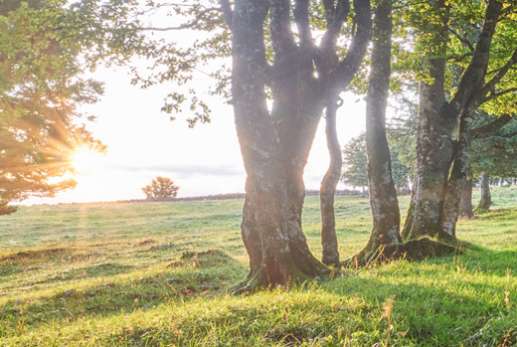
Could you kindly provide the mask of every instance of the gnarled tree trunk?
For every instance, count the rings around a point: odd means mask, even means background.
[[[407,239],[416,239],[426,236],[450,239],[451,234],[443,231],[444,211],[449,174],[453,160],[453,139],[462,137],[460,122],[470,111],[475,109],[486,100],[487,92],[498,79],[499,75],[504,75],[517,56],[513,55],[508,63],[499,70],[502,72],[485,84],[485,78],[488,66],[491,42],[502,6],[501,1],[489,0],[485,12],[484,23],[474,49],[471,60],[461,77],[455,92],[450,101],[446,101],[444,88],[448,35],[448,6],[444,0],[433,2],[436,13],[441,19],[428,34],[432,37],[432,46],[427,63],[430,81],[422,82],[420,90],[420,104],[418,120],[416,178],[415,202],[412,214]],[[459,134],[456,134],[456,128],[460,128]],[[452,227],[446,227],[450,231]]]
[[[250,259],[250,272],[247,279],[237,290],[246,290],[261,286],[267,286],[290,283],[307,277],[313,277],[326,273],[326,268],[310,253],[305,237],[297,225],[293,227],[293,212],[288,182],[291,178],[285,170],[284,156],[281,152],[280,135],[267,108],[265,90],[266,74],[264,63],[265,50],[263,32],[263,26],[268,7],[265,2],[240,1],[235,4],[232,23],[233,35],[233,67],[232,88],[236,126],[247,176],[246,187],[246,197],[243,212],[242,237]],[[287,100],[293,102],[298,100]]]
[[[303,173],[321,114],[330,91],[340,90],[344,82],[337,83],[337,78],[342,77],[349,82],[357,70],[366,49],[370,22],[368,1],[355,1],[355,9],[358,20],[357,30],[350,49],[345,58],[329,75],[333,79],[322,77],[322,71],[318,70],[320,78],[316,77],[315,67],[320,61],[315,60],[309,22],[309,2],[302,0],[295,2],[295,8],[291,10],[291,2],[280,0],[263,1],[253,0],[236,0],[232,11],[228,1],[223,1],[225,15],[232,31],[232,93],[236,127],[247,177],[246,182],[246,193],[241,230],[243,240],[250,259],[250,271],[247,279],[235,289],[245,291],[260,287],[283,285],[328,274],[330,270],[312,255],[302,230],[301,218],[305,192]],[[272,66],[266,59],[264,33],[266,22],[270,25],[271,46],[274,54]],[[339,14],[330,35],[336,36],[347,17],[347,7],[331,8]],[[291,29],[292,15],[296,24],[302,33],[298,44]],[[265,87],[271,87],[272,109],[267,108]]]
[[[337,98],[332,98],[327,102],[326,115],[326,135],[327,145],[330,157],[330,161],[328,169],[321,183],[320,192],[320,206],[322,226],[321,229],[322,255],[322,263],[339,267],[340,263],[337,237],[335,227],[334,201],[336,189],[341,175],[342,159],[341,150],[337,134],[336,124]]]
[[[490,207],[492,202],[491,200],[490,185],[490,179],[488,175],[484,172],[482,172],[480,176],[480,200],[477,208],[481,211],[485,211],[489,210]]]

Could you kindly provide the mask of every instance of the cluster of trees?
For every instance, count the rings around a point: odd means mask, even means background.
[[[152,62],[149,72],[135,70],[134,83],[146,87],[157,83],[172,82],[179,87],[167,97],[163,110],[172,113],[190,110],[189,124],[210,121],[210,109],[188,84],[195,78],[198,67],[210,61],[218,62],[209,74],[216,78],[213,92],[233,104],[236,127],[247,178],[241,232],[250,261],[250,273],[238,290],[283,284],[331,274],[330,265],[341,266],[335,229],[334,198],[342,167],[341,147],[337,139],[336,114],[341,104],[340,93],[347,89],[366,96],[366,131],[364,139],[373,227],[369,242],[361,252],[344,263],[360,266],[377,259],[395,257],[423,244],[435,247],[437,238],[454,246],[456,222],[460,212],[460,197],[482,161],[472,159],[477,155],[490,157],[500,140],[482,135],[495,129],[514,142],[514,132],[498,125],[516,113],[517,30],[515,26],[515,3],[510,0],[467,1],[366,0],[218,0],[185,2],[116,0],[106,1],[84,0],[71,7],[66,1],[31,1],[22,5],[14,0],[14,9],[3,10],[0,24],[12,29],[12,12],[35,11],[29,18],[41,18],[32,27],[38,36],[43,32],[51,33],[50,43],[61,33],[65,37],[43,46],[43,62],[56,51],[59,56],[74,58],[81,52],[93,61],[107,57],[122,59],[129,54],[140,54]],[[305,192],[303,173],[316,130],[324,113],[327,143],[331,159],[320,189],[323,252],[321,261],[311,253],[302,229],[301,217]],[[389,143],[390,133],[386,129],[386,111],[388,96],[407,95],[412,89],[418,98],[412,120],[416,135],[399,146]],[[401,229],[396,185],[401,187],[398,164],[393,158],[412,158],[412,165],[404,165],[413,179],[411,204],[405,224]],[[71,64],[43,67],[26,76],[61,76],[67,82],[77,81],[77,59],[69,59]],[[187,30],[198,39],[187,47],[161,36],[145,35],[150,31],[170,31]],[[151,27],[144,25],[147,14],[160,11],[176,16],[174,27]],[[1,91],[5,101],[25,83],[25,68],[14,76],[2,73],[2,81],[7,75],[11,87]],[[58,10],[54,26],[42,31],[37,27],[47,23],[40,10],[49,6]],[[0,62],[10,68],[15,64],[7,58],[17,59],[16,54],[1,44]],[[30,53],[39,39],[28,35],[19,40]],[[496,141],[497,145],[479,144],[486,153],[475,149],[480,138],[484,141]],[[2,169],[0,178],[11,181],[15,175]],[[72,95],[64,95],[56,100],[76,101]],[[40,84],[29,82],[28,86],[42,90]],[[84,90],[88,84],[83,83],[73,91]],[[411,143],[415,152],[405,153]],[[60,70],[73,64],[70,72]],[[27,59],[36,60],[31,52]],[[56,93],[68,90],[58,87]],[[15,142],[21,136],[15,131]],[[7,156],[0,147],[0,156]],[[51,88],[59,85],[52,80]]]
[[[491,205],[490,190],[490,185],[508,186],[517,184],[517,179],[513,177],[517,174],[517,118],[506,116],[497,118],[478,111],[470,127],[471,139],[468,154],[469,175],[461,194],[460,213],[462,217],[470,218],[474,216],[472,201],[472,188],[477,185],[481,191],[481,198],[476,207],[480,210],[487,210]],[[416,113],[408,113],[404,119],[396,118],[386,129],[390,147],[392,174],[398,194],[409,193],[415,176],[416,148],[413,144],[416,140]],[[364,134],[350,140],[343,148],[343,170],[342,181],[355,188],[359,187],[364,193],[368,186],[368,180],[366,146]]]

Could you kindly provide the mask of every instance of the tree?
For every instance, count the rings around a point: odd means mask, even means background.
[[[408,227],[404,236],[409,239],[417,239],[425,235],[447,239],[454,239],[454,219],[448,217],[446,212],[459,203],[458,194],[460,184],[465,176],[465,161],[462,149],[467,141],[465,129],[472,112],[482,106],[487,108],[494,107],[503,100],[509,100],[508,104],[497,108],[498,113],[515,106],[515,102],[507,99],[514,88],[515,79],[512,67],[517,61],[517,49],[509,43],[514,32],[511,28],[511,20],[508,16],[512,11],[513,5],[507,1],[490,0],[486,6],[481,3],[477,6],[466,8],[463,2],[451,2],[439,1],[419,6],[427,7],[424,15],[420,12],[413,18],[420,33],[418,40],[425,57],[425,75],[420,84],[420,101],[418,119],[415,192],[408,215]],[[461,76],[457,79],[449,79],[454,69],[461,71]],[[478,20],[480,30],[475,26],[464,24],[473,20]],[[459,40],[458,45],[448,45],[452,40]],[[500,27],[496,36],[496,26]],[[464,18],[467,11],[469,19]]]
[[[366,144],[366,139],[364,134],[359,136],[350,140],[343,148],[343,172],[341,179],[344,183],[356,187],[368,187],[368,172]],[[407,145],[401,133],[403,129],[397,128],[396,130],[388,128],[386,130],[391,146],[390,155],[392,178],[398,191],[403,192],[407,191],[411,173],[410,168],[406,165],[412,165],[410,161],[403,157],[406,153],[407,149],[402,149]]]
[[[342,181],[346,184],[356,187],[364,187],[368,186],[368,172],[366,148],[366,144],[365,135],[363,134],[350,140],[343,148],[343,168]]]
[[[469,149],[469,155],[471,171],[474,176],[479,176],[481,196],[478,206],[478,210],[488,210],[492,202],[490,194],[489,176],[502,177],[514,177],[517,173],[517,119],[507,115],[496,117],[490,116],[484,113],[480,113],[473,122],[471,132],[472,140]]]
[[[250,271],[248,277],[236,290],[249,290],[262,286],[282,285],[330,273],[329,269],[313,256],[308,247],[301,225],[301,216],[304,199],[303,172],[321,115],[328,103],[349,85],[358,70],[367,47],[370,33],[370,2],[365,0],[345,1],[271,0],[237,0],[232,3],[227,0],[219,0],[219,7],[210,2],[148,2],[144,5],[153,10],[164,9],[185,20],[177,26],[152,28],[139,24],[120,26],[121,30],[130,32],[180,30],[184,29],[202,33],[194,43],[185,47],[159,39],[131,48],[154,60],[149,75],[136,74],[134,82],[146,86],[171,81],[184,86],[193,80],[199,65],[218,60],[220,68],[210,74],[218,79],[213,92],[230,100],[234,110],[236,127],[246,174],[246,195],[241,228],[243,240],[250,259]],[[189,108],[195,114],[190,123],[209,121],[209,109],[197,95],[194,88],[182,88],[170,94],[163,109],[168,112],[180,112],[184,103],[191,103]],[[337,47],[337,43],[347,38],[350,43],[346,50]],[[322,34],[318,44],[312,32],[317,30]],[[224,63],[231,57],[231,72]],[[146,9],[139,9],[135,14],[146,13]]]
[[[354,256],[352,263],[357,266],[363,266],[369,263],[373,258],[378,257],[386,246],[397,246],[402,242],[400,234],[400,215],[396,190],[392,176],[390,152],[387,137],[385,120],[391,70],[392,5],[390,0],[380,0],[377,4],[377,8],[375,12],[373,31],[373,45],[370,72],[368,82],[366,121],[366,148],[368,169],[369,197],[373,220],[373,227],[368,244],[358,255]]]
[[[152,180],[151,184],[147,185],[142,189],[146,196],[148,200],[159,201],[163,201],[172,199],[176,198],[179,188],[170,178],[159,176]]]
[[[332,60],[335,50],[335,43],[349,13],[348,1],[339,2],[337,6],[324,0],[325,11],[328,27],[317,50],[311,33],[309,1],[295,1],[294,11],[289,2],[281,0],[268,2],[243,0],[236,1],[232,14],[231,30],[233,35],[232,50],[233,55],[232,94],[237,130],[247,175],[242,231],[244,242],[250,257],[250,274],[243,288],[248,289],[261,285],[284,284],[306,278],[324,275],[329,272],[310,252],[301,225],[301,213],[304,197],[303,171],[321,113],[329,96],[344,88],[355,74],[363,57],[369,37],[370,21],[369,1],[354,1],[356,29],[350,48],[345,58],[337,62]],[[269,21],[273,55],[272,65],[268,65],[264,36],[264,27]],[[271,111],[267,109],[265,89],[269,86],[272,92],[273,105]],[[291,26],[296,25],[301,39],[297,43]]]
[[[86,51],[87,41],[76,28],[72,29],[67,26],[77,23],[78,13],[65,5],[64,1],[24,1],[3,1],[0,5],[0,215],[14,212],[15,208],[8,204],[12,202],[22,200],[30,196],[51,196],[59,191],[73,187],[74,181],[62,177],[72,171],[69,158],[74,148],[80,144],[99,145],[80,123],[80,115],[76,109],[76,104],[94,102],[102,90],[97,82],[79,77],[83,70],[79,65],[78,56]]]

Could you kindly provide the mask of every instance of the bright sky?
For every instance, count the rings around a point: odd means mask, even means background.
[[[193,129],[188,128],[185,118],[178,114],[175,121],[170,121],[169,116],[160,111],[164,98],[172,86],[157,86],[145,90],[131,85],[128,68],[119,67],[102,67],[94,73],[93,78],[105,83],[105,94],[98,103],[84,108],[86,112],[96,116],[97,120],[90,128],[94,136],[108,146],[106,155],[81,154],[78,163],[77,187],[49,199],[29,199],[29,203],[81,202],[138,199],[145,197],[141,189],[158,175],[170,177],[180,186],[178,197],[208,195],[213,194],[243,192],[245,176],[234,124],[232,107],[216,97],[207,96],[205,100],[213,111],[212,123],[208,124],[199,124]],[[353,95],[346,95],[338,116],[338,134],[342,145],[365,130],[365,103]],[[328,165],[328,158],[324,130],[324,120],[322,118],[305,173],[306,189],[317,189]],[[192,36],[164,32],[151,35],[174,35],[175,42],[191,46]],[[170,25],[170,17],[156,15],[150,19],[150,25],[159,26]],[[205,89],[211,83],[201,74],[194,82],[195,88]]]
[[[175,121],[170,121],[169,116],[160,111],[167,88],[160,86],[144,90],[130,84],[130,79],[126,69],[110,67],[97,71],[94,77],[105,82],[105,94],[97,104],[88,106],[85,110],[98,118],[91,128],[93,134],[107,146],[107,153],[103,155],[88,154],[79,156],[83,162],[78,165],[77,188],[61,193],[53,199],[32,199],[28,202],[76,202],[136,199],[145,197],[140,189],[158,175],[170,177],[180,185],[179,197],[226,193],[243,192],[245,176],[234,124],[232,107],[213,97],[208,98],[213,111],[213,118],[210,124],[199,124],[193,129],[188,128],[186,121],[179,114]],[[364,130],[365,104],[352,94],[345,98],[338,117],[338,131],[341,145]],[[322,118],[306,170],[305,177],[307,189],[317,189],[328,165],[328,156],[324,133],[324,120]]]

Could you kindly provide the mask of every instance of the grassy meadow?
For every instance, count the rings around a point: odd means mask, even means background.
[[[241,200],[201,201],[158,203],[105,203],[23,207],[15,214],[0,218],[0,346],[445,346],[517,346],[517,191],[516,187],[494,189],[492,211],[480,215],[475,219],[458,223],[458,237],[477,245],[464,254],[414,263],[399,261],[378,267],[348,272],[334,280],[310,283],[288,290],[262,291],[248,296],[231,296],[228,289],[247,274],[247,259],[240,237]],[[343,258],[350,256],[366,243],[371,225],[368,200],[361,197],[338,197],[336,204],[337,228]],[[308,197],[304,213],[304,228],[314,254],[320,255],[318,197]],[[407,205],[407,198],[401,198],[402,212]]]

